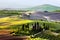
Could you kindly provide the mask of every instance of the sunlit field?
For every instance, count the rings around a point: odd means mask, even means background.
[[[60,4],[59,6],[60,2],[59,4],[60,1],[58,0],[10,0],[12,1],[8,0],[0,0],[0,40],[60,40]]]
[[[4,17],[5,18],[0,18],[0,28],[5,28],[10,26],[11,25],[19,25],[29,23],[34,21],[30,20],[25,20],[16,18]]]
[[[13,35],[21,36],[21,35],[23,36],[26,35],[27,36],[27,35],[29,36],[32,35],[38,32],[37,31],[31,31],[32,30],[32,28],[33,27],[32,24],[34,24],[35,22],[39,22],[39,24],[41,28],[47,27],[48,25],[50,31],[47,31],[46,33],[44,33],[45,31],[40,34],[36,35],[34,38],[30,38],[30,40],[50,40],[50,39],[56,40],[54,39],[55,38],[55,35],[54,34],[55,34],[55,32],[54,31],[56,31],[56,30],[60,30],[60,23],[56,23],[56,22],[41,21],[41,20],[26,20],[16,17],[14,19],[13,17],[4,17],[4,18],[0,18],[0,35],[7,34],[7,35],[12,35],[13,36]],[[24,26],[25,30],[22,30],[22,28],[23,26],[22,26],[24,24],[24,25],[31,24],[29,25],[29,29],[26,26]],[[14,31],[14,33],[13,34],[10,34],[10,32],[13,32]],[[59,39],[59,38],[57,38],[57,36],[59,36],[60,34],[56,36],[56,39]],[[54,37],[54,38],[51,38],[51,36]],[[53,32],[51,30],[53,30]],[[58,33],[56,33],[57,35]],[[44,24],[46,24],[44,25]],[[53,34],[52,34],[53,33]],[[52,35],[51,35],[52,34]]]

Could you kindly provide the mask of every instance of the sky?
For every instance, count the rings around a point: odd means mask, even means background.
[[[58,6],[60,7],[60,0],[0,0],[0,8],[23,8],[32,7],[45,4],[49,4],[53,5]]]

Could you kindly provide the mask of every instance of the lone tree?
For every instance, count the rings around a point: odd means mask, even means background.
[[[23,23],[22,28],[23,31],[25,26],[25,25]]]
[[[29,28],[29,22],[26,26],[25,24],[26,28],[30,29]]]
[[[39,23],[37,21],[36,25],[36,29],[39,30],[40,26],[39,28]]]
[[[33,28],[33,30],[36,30],[36,23],[34,23]]]
[[[44,22],[44,28],[45,30],[49,30],[49,25],[46,25]]]

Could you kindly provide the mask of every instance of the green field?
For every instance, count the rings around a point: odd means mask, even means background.
[[[18,12],[12,12],[15,13],[17,14],[17,15],[15,15],[16,17],[12,18],[14,17],[7,16],[9,17],[4,17],[0,18],[0,30],[10,30],[10,32],[15,32],[11,34],[13,35],[11,36],[32,36],[32,35],[35,37],[29,39],[32,40],[59,40],[60,38],[60,23],[56,22],[51,22],[38,20],[29,20],[25,19],[27,20],[23,19],[22,19],[18,17],[17,16],[18,15],[17,13]],[[48,28],[50,29],[46,30],[43,31],[42,29],[41,33],[35,36],[33,35],[35,34],[41,31],[39,30],[40,31],[34,30],[33,29],[33,24],[37,23],[35,22],[38,22],[40,26],[38,26],[44,29],[46,29],[43,27],[50,27]],[[28,25],[29,23],[29,28],[26,27],[26,25]],[[25,25],[24,28],[24,30],[22,29],[23,25]],[[3,12],[1,13],[5,13],[5,10],[4,12],[0,11],[0,13]],[[5,15],[8,13],[9,13],[8,11]],[[9,14],[10,16],[11,14],[12,13]],[[57,34],[58,34],[58,35],[57,36]]]

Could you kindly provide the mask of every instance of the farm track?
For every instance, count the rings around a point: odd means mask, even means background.
[[[0,35],[12,35],[9,33],[13,31],[9,30],[0,30]]]
[[[0,36],[0,40],[22,40],[22,39],[11,36]]]
[[[8,30],[0,30],[0,40],[25,40],[26,39],[31,37],[29,36],[13,36],[9,33],[12,31]]]
[[[25,39],[29,40],[30,37],[28,36],[6,36],[0,35],[0,40],[27,40]]]

